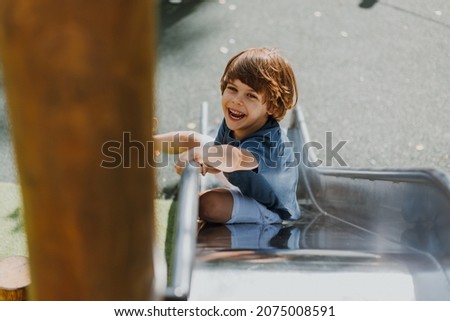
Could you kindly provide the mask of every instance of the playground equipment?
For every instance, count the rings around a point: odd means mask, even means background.
[[[450,300],[450,182],[446,174],[434,169],[382,169],[324,168],[311,166],[312,155],[302,155],[302,147],[310,140],[301,111],[298,107],[287,130],[295,150],[301,157],[298,163],[299,176],[298,199],[304,216],[297,222],[266,226],[253,224],[217,225],[207,224],[200,229],[198,236],[195,229],[185,230],[191,239],[197,238],[196,254],[191,257],[192,263],[185,265],[185,284],[190,283],[176,297],[180,299],[205,300],[425,300]],[[192,187],[198,178],[193,167],[183,176],[180,193],[192,193],[190,197],[196,197],[197,190]],[[197,207],[179,205],[179,217],[197,217]],[[191,273],[187,270],[192,266]]]

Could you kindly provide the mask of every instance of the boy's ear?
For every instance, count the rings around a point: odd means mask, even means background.
[[[267,113],[268,115],[273,117],[274,118],[278,121],[280,121],[284,116],[284,114],[282,110],[277,108],[273,105],[267,108]]]

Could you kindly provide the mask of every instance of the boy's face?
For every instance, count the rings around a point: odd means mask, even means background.
[[[263,103],[264,99],[263,94],[259,93],[238,79],[229,81],[222,95],[222,108],[227,126],[232,130],[236,139],[240,139],[245,137],[261,128],[266,122],[269,116],[266,103]]]

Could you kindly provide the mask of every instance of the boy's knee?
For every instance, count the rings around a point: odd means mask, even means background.
[[[231,217],[233,206],[233,198],[230,192],[222,190],[219,191],[213,190],[204,193],[200,196],[199,203],[199,217],[207,221],[215,223],[226,223]]]

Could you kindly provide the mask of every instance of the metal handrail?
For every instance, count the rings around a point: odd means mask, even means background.
[[[173,262],[170,273],[172,277],[166,292],[166,298],[172,300],[187,300],[189,295],[192,272],[195,256],[197,228],[199,180],[199,169],[189,164],[185,169],[181,178],[178,199],[178,205],[176,213],[175,229],[175,233],[172,256],[173,256]]]

